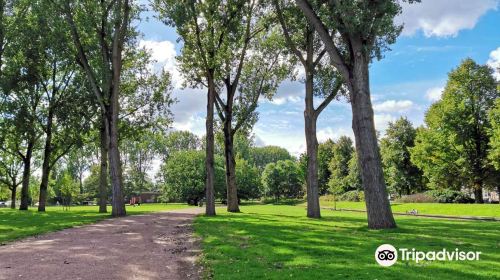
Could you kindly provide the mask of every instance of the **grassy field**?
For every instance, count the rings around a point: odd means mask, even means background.
[[[392,203],[392,210],[395,212],[400,212],[404,213],[409,210],[417,209],[419,214],[434,214],[458,216],[477,216],[496,217],[500,217],[500,204],[456,204],[434,203]],[[348,209],[365,210],[365,202],[351,202],[341,201],[336,203],[337,209]],[[322,196],[320,203],[322,207],[334,207],[334,202],[323,197]],[[305,206],[305,202],[301,205]]]
[[[38,213],[35,206],[28,211],[23,211],[0,208],[0,244],[9,241],[25,237],[63,229],[80,225],[92,223],[104,219],[109,218],[111,214],[102,214],[98,213],[98,206],[78,206],[71,207],[69,211],[63,211],[61,207],[47,207],[46,213]],[[185,204],[142,204],[141,206],[135,207],[127,206],[127,214],[140,214],[189,207]],[[111,211],[111,207],[108,207],[108,211]]]
[[[398,228],[393,230],[367,230],[365,213],[341,212],[322,210],[323,219],[315,220],[305,218],[305,208],[300,206],[291,206],[253,205],[241,207],[242,213],[226,213],[220,209],[217,217],[199,216],[195,222],[195,230],[203,239],[202,245],[204,254],[203,261],[208,268],[207,273],[213,275],[215,279],[500,279],[500,222],[441,220],[415,217],[397,216]],[[384,243],[392,244],[397,248],[413,248],[424,251],[458,248],[463,251],[482,251],[480,261],[439,261],[418,263],[406,261],[399,261],[391,267],[381,267],[374,260],[375,248]]]

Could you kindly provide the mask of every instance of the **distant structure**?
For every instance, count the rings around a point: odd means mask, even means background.
[[[157,203],[159,198],[160,194],[159,192],[143,192],[138,195],[132,196],[131,196],[130,200],[130,204],[132,205],[144,203]]]

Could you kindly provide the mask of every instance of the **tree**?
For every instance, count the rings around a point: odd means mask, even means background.
[[[214,182],[215,178],[214,161],[214,105],[221,85],[219,84],[227,66],[226,62],[232,58],[230,49],[238,36],[232,36],[239,31],[239,23],[246,1],[241,0],[227,1],[198,1],[154,0],[154,9],[159,12],[161,19],[168,25],[175,27],[183,43],[183,49],[181,54],[178,58],[181,71],[186,79],[186,85],[193,87],[203,87],[207,89],[206,145],[205,149],[206,153],[206,215],[215,216],[215,197]]]
[[[112,216],[125,216],[126,214],[123,192],[122,169],[120,160],[118,123],[119,119],[119,101],[121,86],[124,47],[133,41],[135,34],[131,26],[134,9],[133,4],[129,0],[109,1],[97,1],[84,0],[71,3],[67,1],[60,3],[56,0],[51,0],[56,3],[64,16],[70,30],[79,64],[84,72],[91,89],[101,110],[103,125],[103,135],[102,140],[108,148],[109,169],[113,191],[112,210]],[[85,45],[89,42],[98,42],[98,47]],[[97,16],[89,18],[89,13]],[[94,51],[100,55],[93,56]]]
[[[471,59],[465,59],[457,68],[451,71],[441,100],[433,104],[426,114],[425,119],[426,129],[420,130],[415,147],[412,151],[412,158],[417,166],[423,170],[424,174],[432,182],[439,185],[439,180],[445,175],[453,175],[449,180],[454,180],[455,186],[467,186],[473,190],[476,203],[483,203],[482,188],[497,180],[498,175],[488,158],[488,152],[490,139],[489,134],[491,125],[488,114],[496,99],[500,97],[491,69],[487,66],[478,65]],[[437,160],[442,165],[438,168],[448,167],[447,170],[432,170]]]
[[[228,212],[239,212],[238,203],[235,164],[236,164],[235,137],[238,133],[240,137],[249,137],[250,131],[258,117],[256,110],[260,95],[270,99],[288,72],[286,62],[282,57],[280,48],[276,47],[279,39],[275,32],[268,30],[265,8],[261,3],[254,3],[249,4],[246,22],[246,31],[240,43],[241,47],[234,55],[233,61],[229,62],[228,71],[224,80],[226,96],[221,98],[216,97],[216,108],[222,124],[224,139],[224,152],[226,160],[226,177],[228,192]],[[256,24],[249,24],[255,20]],[[235,49],[234,45],[231,50]],[[229,65],[237,65],[236,67]]]
[[[164,161],[168,159],[169,155],[173,153],[178,151],[191,150],[198,150],[202,147],[199,137],[192,133],[188,131],[171,131],[171,132],[155,141],[156,145],[156,149]]]
[[[329,169],[329,162],[333,159],[334,155],[333,151],[335,146],[335,142],[329,138],[327,141],[318,144],[318,180],[319,194],[324,196],[327,192],[329,187],[328,184],[331,175],[331,171]]]
[[[385,135],[380,144],[382,160],[384,167],[385,177],[387,181],[390,192],[395,193],[399,196],[412,194],[423,190],[423,179],[421,170],[411,162],[410,150],[415,144],[416,130],[407,118],[402,117],[394,122],[390,122]]]
[[[288,7],[283,10],[281,1],[273,0],[274,7],[276,11],[278,19],[282,28],[287,47],[295,56],[305,73],[305,107],[304,114],[307,155],[307,170],[306,174],[307,196],[307,216],[311,218],[320,218],[318,168],[318,144],[316,132],[317,119],[321,113],[338,94],[342,84],[340,79],[335,77],[334,68],[330,66],[325,55],[326,51],[317,36],[312,25],[302,16],[300,16],[300,10],[285,1],[284,5]],[[325,98],[315,109],[314,100],[314,96]]]
[[[158,175],[164,190],[164,198],[169,201],[184,201],[191,205],[198,205],[200,201],[204,198],[205,192],[205,182],[206,170],[204,166],[205,160],[205,155],[203,151],[190,150],[174,152],[165,163],[161,167],[160,173]],[[215,156],[216,162],[215,168],[216,174],[215,188],[217,194],[223,194],[225,189],[224,178],[224,165],[222,156]]]
[[[16,208],[16,199],[17,189],[22,182],[19,175],[21,175],[22,167],[23,164],[19,157],[11,154],[0,149],[0,185],[3,185],[9,189],[11,193],[10,200],[11,198],[11,208],[14,209]]]
[[[257,167],[249,165],[249,162],[242,158],[238,157],[236,159],[236,183],[238,187],[238,199],[257,199],[261,197],[261,192],[262,188],[261,177],[260,172]]]
[[[340,194],[354,189],[351,185],[347,178],[350,172],[350,168],[349,164],[355,152],[352,141],[349,137],[343,136],[333,145],[333,155],[329,164],[329,168],[331,175],[328,183],[330,187],[330,191],[335,194]]]
[[[373,58],[380,59],[384,50],[395,41],[403,27],[394,24],[394,17],[401,12],[400,2],[396,0],[368,1],[320,1],[296,0],[295,2],[309,22],[314,28],[324,44],[332,65],[336,68],[343,80],[348,90],[353,116],[352,124],[355,138],[358,161],[360,166],[364,188],[369,228],[374,229],[397,227],[390,206],[384,179],[380,155],[374,123],[374,115],[370,97],[369,74],[369,64]]]
[[[270,163],[275,163],[280,160],[292,160],[293,158],[287,150],[281,147],[275,146],[266,146],[264,147],[255,147],[251,148],[250,154],[250,158],[249,162],[256,167],[262,172],[266,166]]]
[[[42,94],[39,76],[39,67],[41,58],[37,54],[40,47],[38,38],[42,35],[36,27],[37,23],[33,13],[28,11],[30,1],[19,1],[10,5],[11,13],[7,28],[2,27],[3,38],[2,55],[1,91],[2,103],[1,112],[2,116],[0,140],[0,147],[3,151],[19,158],[23,164],[23,168],[20,210],[28,210],[30,195],[30,178],[33,155],[38,141],[42,134],[38,120],[39,118]]]
[[[490,140],[489,146],[490,146],[488,157],[491,162],[496,169],[496,170],[500,170],[500,99],[496,99],[494,107],[490,111],[489,116],[489,120],[491,124],[491,128],[489,132]],[[500,197],[500,184],[497,184],[497,192]],[[498,86],[496,90],[500,92],[500,86]]]
[[[88,124],[94,111],[92,100],[84,85],[84,79],[80,76],[72,53],[68,51],[70,47],[70,35],[65,29],[65,23],[63,19],[47,15],[47,9],[51,8],[45,3],[34,2],[30,7],[36,22],[35,28],[38,34],[42,34],[47,26],[51,27],[49,31],[44,33],[39,39],[39,48],[35,51],[40,60],[38,64],[37,77],[40,81],[41,99],[40,113],[41,118],[39,121],[45,137],[43,152],[43,158],[38,211],[43,212],[45,209],[50,172],[56,163],[73,148],[77,148],[82,142],[85,132],[89,130]]]
[[[264,194],[267,196],[274,197],[277,202],[281,197],[290,198],[298,198],[303,195],[302,182],[300,178],[300,169],[297,163],[291,160],[281,160],[275,163],[269,163],[265,168],[262,174],[262,181]]]

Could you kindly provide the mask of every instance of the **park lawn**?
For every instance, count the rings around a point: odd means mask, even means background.
[[[71,207],[68,211],[64,211],[61,206],[52,206],[46,208],[46,213],[38,213],[35,207],[31,207],[29,211],[21,211],[4,208],[0,208],[0,244],[4,244],[5,242],[36,235],[81,225],[93,223],[111,217],[109,213],[105,214],[98,213],[98,206],[79,206]],[[171,204],[143,204],[137,207],[127,206],[127,213],[131,215],[170,210],[189,207],[185,204]],[[111,207],[108,205],[108,211],[111,211]]]
[[[391,202],[393,212],[405,213],[407,211],[415,209],[421,214],[449,215],[454,216],[473,216],[496,217],[500,217],[500,204],[465,204],[443,203],[401,203]],[[337,201],[336,206],[337,209],[344,209],[365,210],[365,202],[359,202]],[[334,208],[334,202],[324,197],[320,199],[320,206],[322,207]],[[307,204],[303,203],[304,207]]]
[[[228,213],[220,209],[215,217],[199,216],[194,223],[196,232],[202,239],[203,258],[201,262],[207,268],[205,272],[208,277],[212,276],[216,279],[500,279],[500,222],[446,220],[400,216],[396,217],[398,228],[389,230],[368,230],[365,213],[331,211],[323,210],[321,219],[317,220],[305,218],[305,207],[281,205],[253,205],[241,207],[241,213]],[[399,261],[391,267],[381,267],[375,262],[374,253],[378,246],[387,243],[399,248],[415,248],[422,251],[441,250],[445,247],[447,250],[482,251],[480,261],[440,261],[415,263]]]

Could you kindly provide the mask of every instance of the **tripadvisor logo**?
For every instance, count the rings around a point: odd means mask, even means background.
[[[375,252],[375,259],[379,265],[387,267],[394,265],[399,258],[404,261],[414,261],[418,263],[422,261],[436,261],[434,260],[443,261],[475,261],[479,260],[481,252],[477,251],[461,251],[457,248],[449,252],[446,248],[439,251],[419,251],[414,248],[410,249],[404,248],[400,248],[399,251],[393,246],[389,244],[383,244],[378,247]]]

